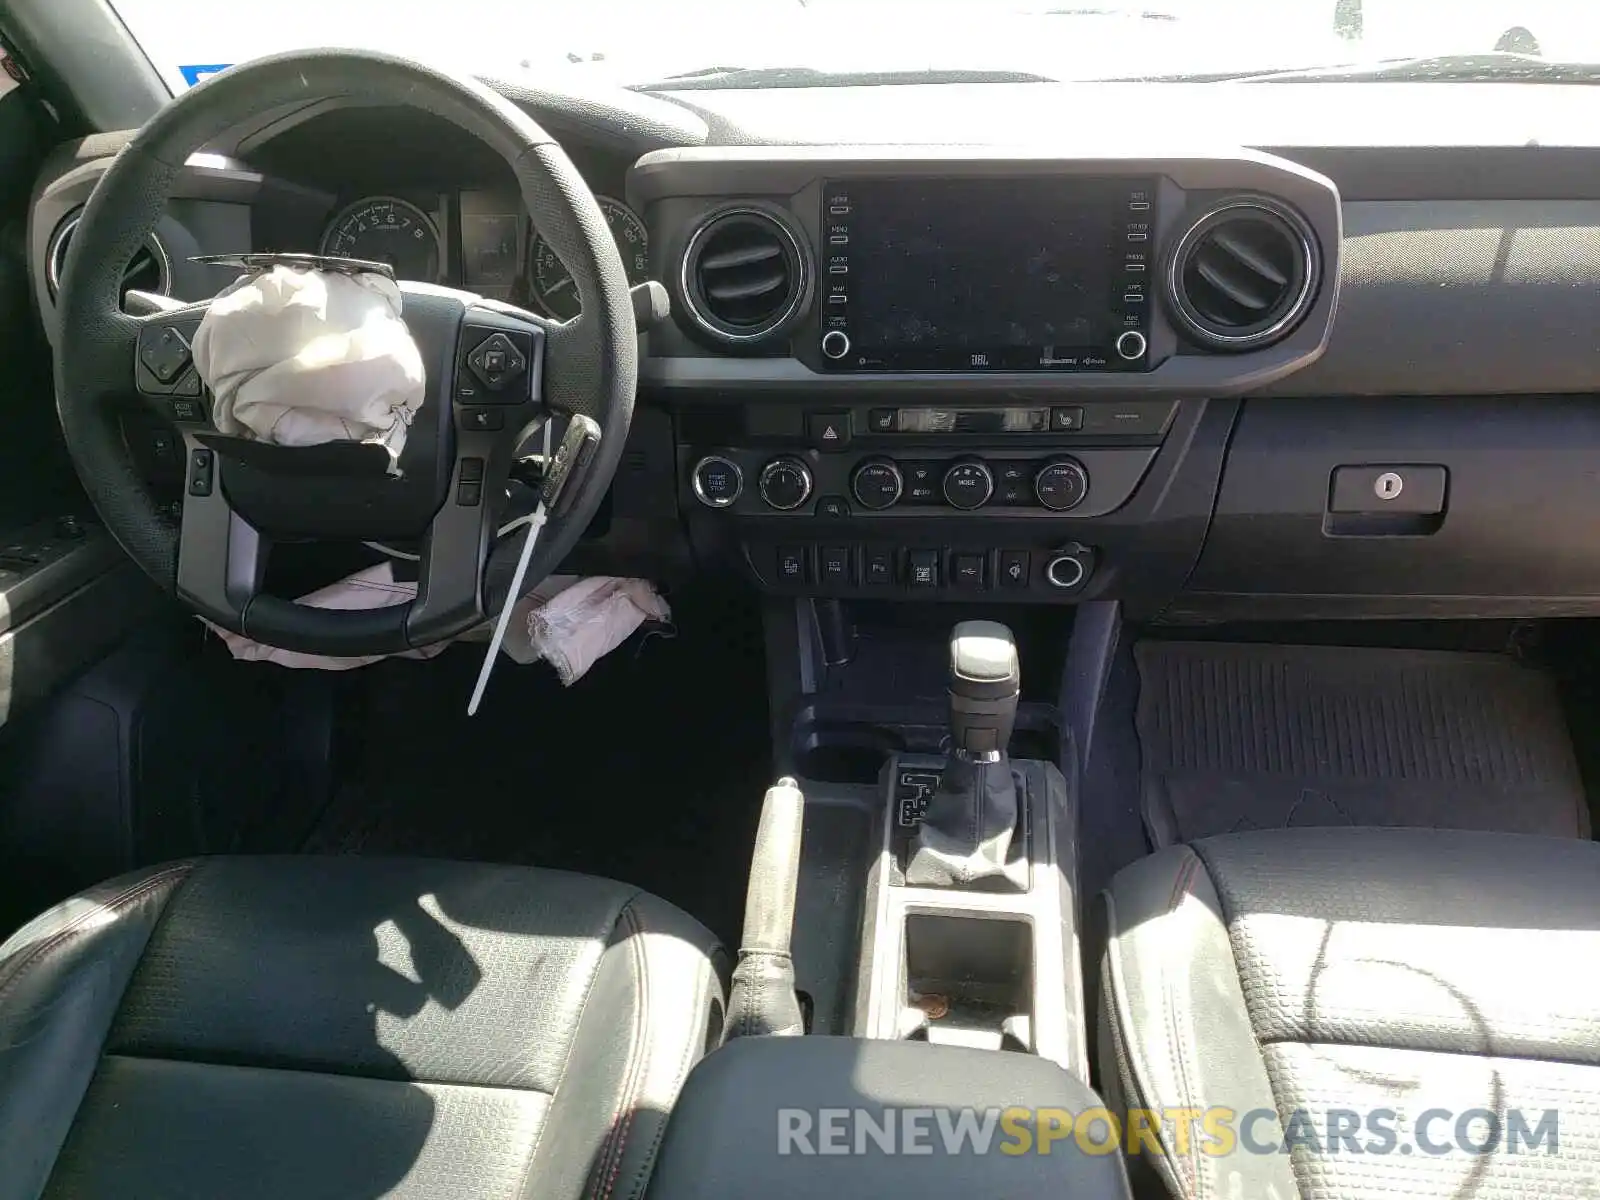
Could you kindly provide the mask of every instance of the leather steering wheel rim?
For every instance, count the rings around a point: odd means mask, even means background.
[[[363,50],[314,50],[275,55],[232,67],[176,98],[143,126],[101,177],[77,225],[58,299],[59,329],[55,355],[56,403],[67,446],[84,485],[106,528],[138,565],[167,592],[183,595],[179,585],[180,533],[136,472],[122,435],[119,413],[134,390],[134,347],[144,320],[121,311],[122,268],[153,229],[188,158],[235,128],[272,113],[329,100],[372,106],[410,106],[432,113],[493,148],[512,170],[533,224],[571,271],[583,314],[564,325],[518,313],[543,331],[542,398],[550,413],[586,417],[599,424],[600,444],[568,483],[566,496],[538,539],[524,587],[531,588],[560,564],[598,510],[620,460],[631,419],[637,378],[637,334],[627,280],[615,243],[591,191],[559,145],[527,114],[485,85],[401,58]],[[208,619],[271,645],[331,654],[388,653],[446,639],[480,620],[488,546],[480,554],[476,611],[429,624],[421,635],[387,610],[354,613],[309,608],[268,596],[255,596],[238,611],[200,611]]]

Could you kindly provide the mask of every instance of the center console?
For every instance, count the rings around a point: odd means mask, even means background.
[[[640,383],[674,412],[680,503],[698,559],[735,569],[766,591],[825,596],[960,599],[983,593],[1028,603],[1171,596],[1200,547],[1237,396],[1304,367],[1324,350],[1336,301],[1341,208],[1331,182],[1295,164],[1247,151],[1183,158],[1125,149],[1075,158],[997,150],[792,146],[659,151],[638,161],[628,187],[652,228],[652,269],[674,287],[674,320],[650,333]]]

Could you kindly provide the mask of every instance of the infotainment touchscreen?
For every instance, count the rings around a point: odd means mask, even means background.
[[[1153,179],[1053,177],[859,179],[831,182],[824,188],[820,287],[822,351],[827,365],[835,370],[1038,371],[1141,369],[1145,364],[1147,315],[1152,287],[1156,189]]]

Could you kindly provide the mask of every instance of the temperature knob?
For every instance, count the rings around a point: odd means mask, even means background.
[[[888,508],[898,502],[902,494],[904,481],[901,471],[893,461],[886,458],[878,458],[865,461],[857,468],[852,477],[852,492],[857,502],[865,509],[880,510]]]
[[[1089,489],[1089,478],[1083,466],[1073,458],[1061,458],[1046,464],[1036,475],[1034,486],[1036,496],[1043,507],[1056,511],[1065,511],[1073,508],[1083,501]]]
[[[792,457],[782,457],[769,462],[761,472],[758,482],[758,491],[761,497],[770,507],[785,511],[797,508],[807,500],[811,494],[813,481],[810,471],[800,459]]]
[[[957,509],[970,510],[980,508],[992,497],[994,490],[994,478],[987,464],[977,459],[967,459],[953,464],[944,475],[942,488],[944,496],[948,503]]]

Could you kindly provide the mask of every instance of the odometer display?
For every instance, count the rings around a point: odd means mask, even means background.
[[[362,199],[342,210],[328,226],[323,236],[320,252],[325,255],[388,263],[397,278],[432,283],[439,282],[441,254],[439,236],[431,219],[416,205],[396,198],[379,196]]]
[[[536,234],[531,249],[532,292],[535,301],[551,316],[561,320],[571,319],[580,313],[581,305],[571,273],[543,238]],[[643,223],[625,204],[607,197],[597,195],[596,199],[617,244],[630,286],[645,281],[649,275],[648,237]]]

